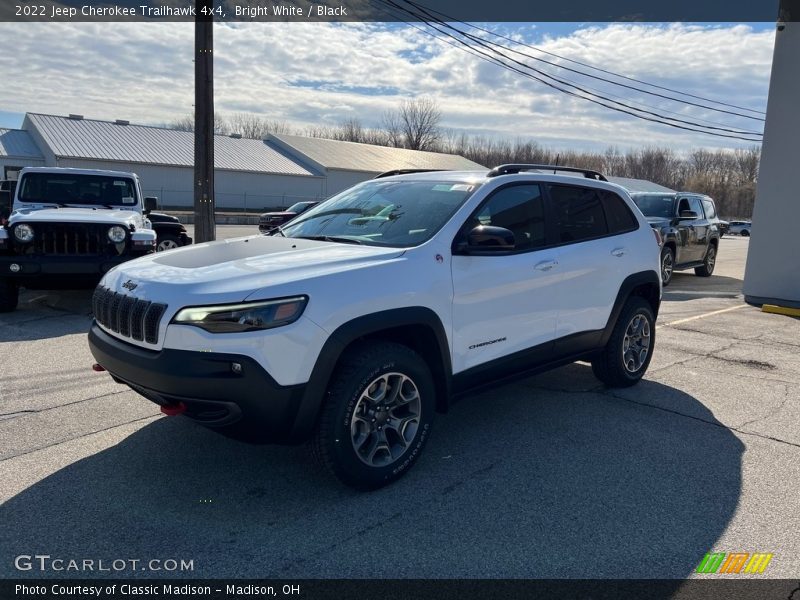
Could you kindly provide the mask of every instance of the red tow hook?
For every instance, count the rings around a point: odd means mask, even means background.
[[[161,412],[168,416],[176,416],[182,414],[187,410],[187,406],[183,402],[179,402],[179,403],[171,405],[164,406],[163,404],[161,407]]]
[[[106,370],[103,366],[97,363],[96,363],[92,365],[92,370],[96,372],[105,372]]]

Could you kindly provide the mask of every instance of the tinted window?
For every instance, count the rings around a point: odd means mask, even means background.
[[[610,234],[617,234],[632,231],[638,228],[638,224],[634,216],[623,199],[615,193],[607,191],[600,191],[600,194]]]
[[[714,205],[712,201],[705,198],[702,202],[705,210],[706,218],[711,219],[716,218],[716,213]]]
[[[699,199],[694,197],[688,198],[681,198],[679,201],[678,212],[678,216],[685,211],[689,211],[696,212],[699,217],[703,219],[703,211],[701,203]]]
[[[659,217],[669,219],[674,216],[674,195],[635,194],[631,196],[642,213],[648,217]]]
[[[20,202],[92,205],[133,205],[138,203],[133,180],[121,177],[63,173],[46,173],[32,172],[24,175],[19,196]]]
[[[506,228],[515,234],[515,249],[526,249],[545,245],[544,207],[540,185],[526,184],[503,188],[492,195],[489,199],[471,218],[465,228],[467,232],[478,225],[488,225]]]
[[[555,208],[560,243],[573,242],[600,237],[608,234],[608,229],[599,191],[595,189],[560,185],[550,185],[548,189]]]

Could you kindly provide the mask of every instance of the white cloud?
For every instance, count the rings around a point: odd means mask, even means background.
[[[738,143],[650,124],[567,96],[442,43],[413,28],[382,24],[262,23],[232,23],[215,27],[215,76],[217,109],[221,112],[247,111],[299,125],[332,124],[355,115],[366,125],[376,124],[382,112],[396,106],[401,97],[427,93],[440,101],[446,126],[492,136],[527,137],[557,147],[601,148],[612,144],[624,148],[655,143],[685,149],[696,146],[731,147]],[[164,123],[190,113],[193,101],[193,24],[162,24],[68,24],[0,24],[0,55],[20,57],[3,63],[0,110],[21,112],[78,113],[97,118],[124,118],[143,123]],[[765,108],[774,31],[757,32],[744,25],[713,26],[618,24],[606,26],[587,26],[565,36],[539,39],[540,48],[641,79],[760,110]],[[705,119],[742,129],[760,129],[761,123],[659,100],[548,67],[550,73],[628,100],[682,113],[680,118]],[[521,26],[516,34],[534,35],[531,26]]]

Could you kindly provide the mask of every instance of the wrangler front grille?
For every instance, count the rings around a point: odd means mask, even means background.
[[[127,244],[123,243],[120,247],[110,242],[107,236],[111,224],[65,223],[43,222],[45,223],[31,223],[35,233],[34,239],[27,247],[29,252],[46,255],[116,255],[124,253]]]
[[[138,341],[144,341],[150,344],[156,344],[158,340],[159,326],[162,318],[167,308],[165,304],[155,303],[112,291],[99,285],[95,290],[92,300],[93,313],[96,320],[106,328],[122,336]]]

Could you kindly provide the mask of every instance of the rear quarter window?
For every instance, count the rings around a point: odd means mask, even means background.
[[[638,222],[628,205],[618,194],[608,191],[601,191],[600,194],[603,207],[605,213],[610,235],[625,233],[638,229]]]

